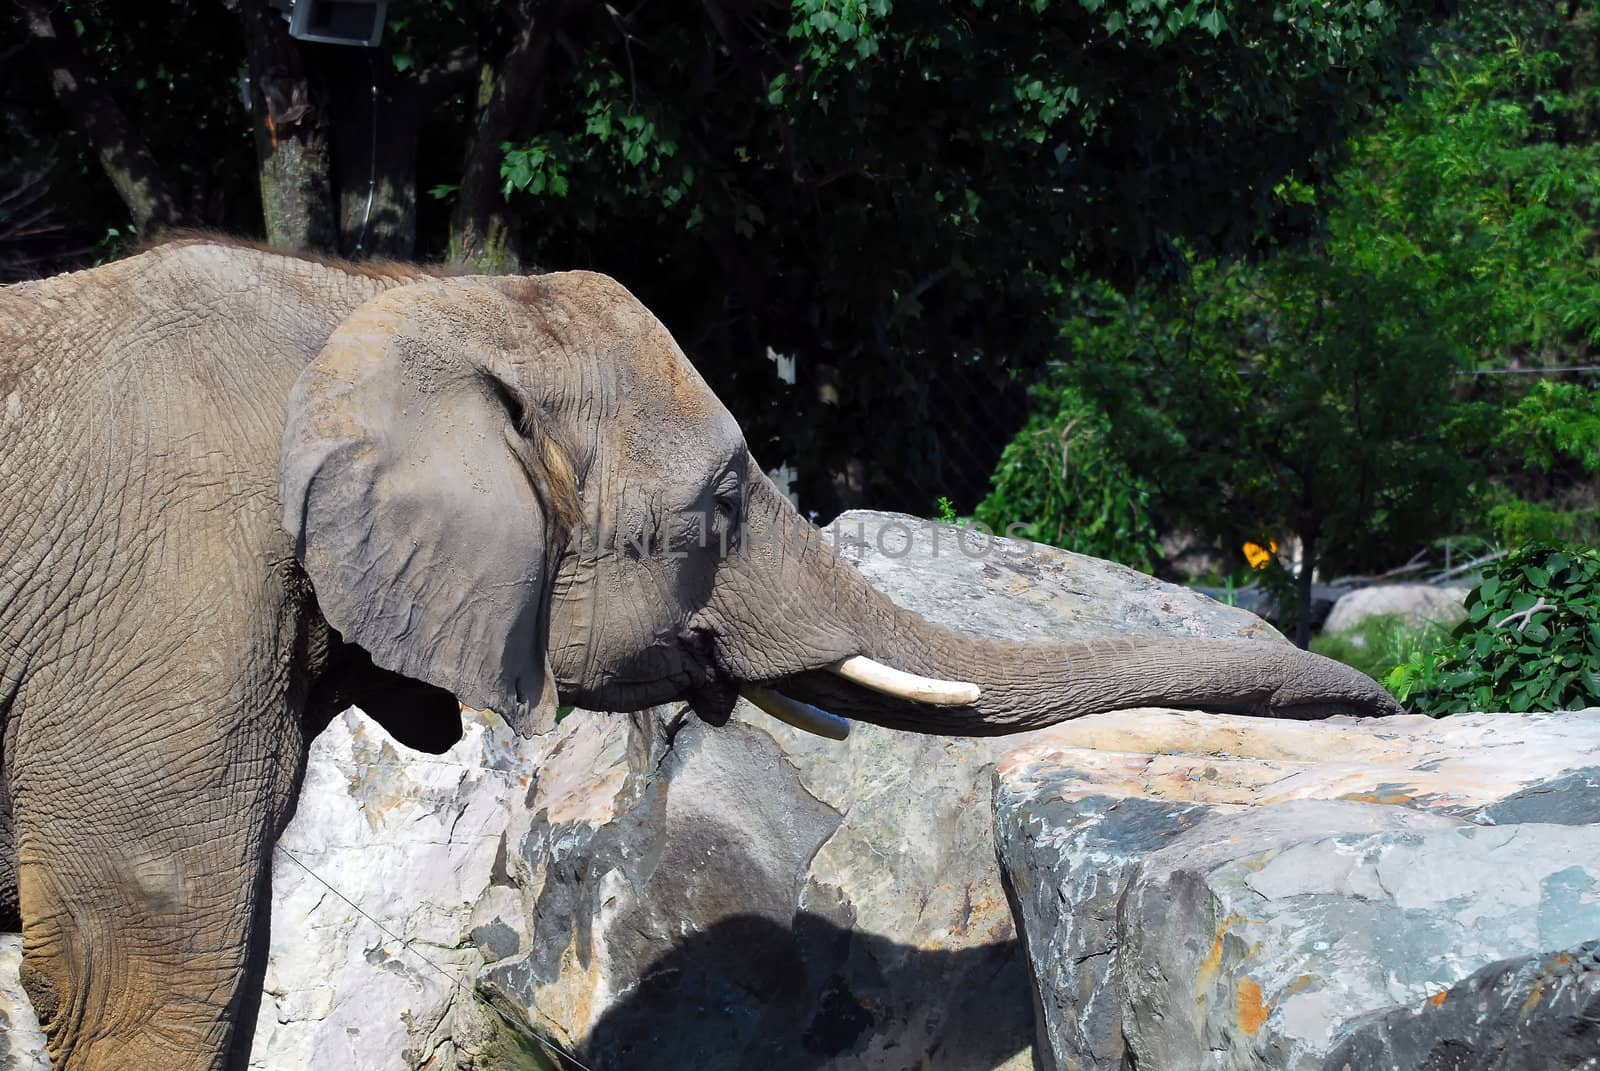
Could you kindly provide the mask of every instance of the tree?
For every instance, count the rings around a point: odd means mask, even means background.
[[[1594,73],[1599,38],[1593,9],[1517,4],[1475,10],[1451,28],[1407,100],[1351,142],[1347,167],[1325,187],[1285,183],[1278,196],[1313,206],[1326,223],[1320,236],[1253,265],[1193,254],[1189,279],[1180,287],[1124,295],[1082,290],[1063,334],[1076,357],[1043,395],[1047,407],[1066,397],[1101,412],[1132,483],[1150,488],[1146,508],[1159,526],[1191,525],[1230,548],[1292,531],[1301,540],[1300,605],[1307,606],[1312,571],[1374,570],[1409,558],[1418,545],[1465,530],[1485,535],[1571,537],[1598,518],[1592,480],[1600,450],[1591,392],[1571,382],[1529,387],[1521,377],[1469,373],[1595,363],[1600,294],[1596,290],[1597,210]],[[1019,500],[1014,469],[997,470],[990,523],[1016,520],[1002,509]],[[1310,623],[1302,616],[1296,638],[1307,640]],[[1072,524],[1098,523],[1079,511]]]
[[[1356,268],[1319,250],[1286,254],[1263,266],[1198,264],[1183,287],[1128,299],[1104,293],[1099,310],[1069,322],[1065,332],[1078,358],[1057,374],[1055,393],[1088,401],[1103,417],[1118,466],[1143,494],[1123,505],[1124,523],[1146,533],[1131,562],[1142,565],[1155,550],[1153,527],[1193,527],[1229,548],[1295,533],[1302,552],[1298,606],[1309,607],[1312,570],[1361,570],[1387,565],[1398,552],[1450,528],[1469,499],[1474,482],[1450,375],[1462,358],[1444,325],[1445,307],[1425,278]],[[1016,474],[1003,468],[996,473],[997,494],[985,503],[990,524],[1008,523],[1015,496],[1000,497]],[[1294,632],[1302,645],[1309,640],[1309,618],[1303,613]],[[1088,523],[1080,496],[1073,522]]]
[[[1135,474],[1104,409],[1068,381],[1046,382],[1033,389],[1033,413],[1002,453],[995,470],[992,490],[975,509],[975,520],[993,531],[1117,561],[1149,572],[1159,555],[1159,539],[1148,508],[1155,490],[1147,476]]]
[[[1061,275],[1132,281],[1181,274],[1184,254],[1247,255],[1316,231],[1316,206],[1277,195],[1288,179],[1316,184],[1340,165],[1346,137],[1402,86],[1439,5],[1428,2],[1029,0],[1025,3],[911,4],[879,0],[811,0],[624,6],[557,0],[461,0],[396,7],[380,56],[287,41],[263,0],[238,0],[236,15],[217,5],[113,5],[100,0],[61,0],[55,13],[163,168],[182,219],[350,253],[451,258],[481,270],[584,266],[617,275],[660,313],[744,422],[762,459],[800,463],[805,504],[824,511],[853,496],[925,510],[933,487],[971,503],[1020,408],[1022,383],[1056,353]],[[62,199],[89,204],[84,228],[125,231],[129,211],[65,160],[56,173]],[[37,90],[6,99],[5,139],[51,137]],[[769,348],[799,358],[800,383],[788,390],[765,358]],[[981,421],[951,407],[962,395],[1000,398]],[[243,118],[237,73],[249,55],[251,119]],[[254,186],[260,199],[249,212],[236,191]],[[34,63],[25,78],[44,85],[48,72]]]

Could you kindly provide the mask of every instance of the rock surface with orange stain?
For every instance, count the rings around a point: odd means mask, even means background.
[[[1044,731],[1003,759],[995,776],[996,842],[1025,944],[1041,1017],[1038,1049],[1045,1068],[1193,1070],[1242,1068],[1321,1071],[1331,1049],[1379,1009],[1428,1000],[1493,962],[1572,947],[1600,935],[1600,710],[1554,715],[1461,715],[1439,723],[1421,718],[1293,723],[1164,711],[1136,711],[1088,718]],[[1351,1068],[1420,1067],[1422,1063],[1352,1063]]]
[[[1567,951],[1518,957],[1491,964],[1451,987],[1423,1001],[1377,1012],[1354,1023],[1324,1065],[1323,1071],[1387,1071],[1391,1069],[1447,1067],[1454,1071],[1593,1071],[1600,1066],[1600,941],[1591,941]]]

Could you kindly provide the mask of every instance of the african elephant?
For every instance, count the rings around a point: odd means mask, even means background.
[[[260,997],[255,968],[271,846],[293,807],[309,739],[342,704],[377,698],[424,718],[455,720],[460,702],[497,711],[523,734],[548,726],[558,703],[621,711],[681,698],[719,725],[743,690],[777,713],[826,729],[837,724],[813,707],[916,732],[1000,735],[1096,711],[1151,704],[1293,717],[1394,711],[1386,695],[1363,675],[1283,645],[1162,640],[1022,645],[964,639],[892,604],[831,551],[752,461],[738,426],[653,315],[614,280],[580,271],[527,277],[444,277],[416,267],[347,265],[198,235],[91,270],[0,288],[0,715],[4,720],[0,888],[23,928],[25,982],[58,1069],[221,1068]]]

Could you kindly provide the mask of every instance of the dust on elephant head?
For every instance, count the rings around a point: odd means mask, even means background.
[[[310,735],[343,702],[412,705],[432,719],[454,718],[456,700],[498,711],[525,734],[549,723],[558,703],[625,711],[680,697],[717,725],[743,693],[777,716],[838,736],[842,715],[921,732],[998,735],[1128,705],[1163,705],[1285,716],[1392,712],[1387,695],[1361,674],[1281,644],[1160,639],[1022,644],[969,639],[896,606],[839,558],[761,472],[735,422],[658,320],[615,281],[583,271],[522,278],[446,278],[409,266],[348,265],[208,238],[188,238],[92,270],[0,289],[0,912],[16,906],[24,934],[23,978],[59,1068],[220,1068],[259,995],[258,957],[272,846],[293,808]]]

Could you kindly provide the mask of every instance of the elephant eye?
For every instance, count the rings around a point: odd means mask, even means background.
[[[716,543],[725,549],[737,543],[739,528],[746,514],[746,489],[741,478],[742,467],[736,459],[727,464],[710,482],[708,489],[712,507],[706,517],[707,528],[716,535]]]

